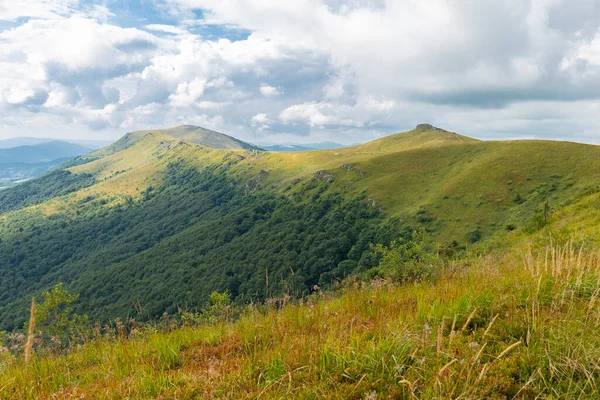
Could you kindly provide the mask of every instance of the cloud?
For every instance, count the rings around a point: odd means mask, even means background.
[[[153,31],[172,34],[181,35],[187,34],[187,30],[177,27],[177,26],[161,24],[150,24],[145,26],[145,29]]]
[[[274,96],[278,96],[283,94],[284,92],[283,88],[280,88],[267,85],[263,85],[259,89],[263,96],[268,96],[266,97]]]
[[[340,116],[340,114],[347,114],[350,109],[342,105],[342,109],[330,103],[317,103],[313,102],[294,105],[283,110],[280,115],[280,118],[283,123],[287,124],[295,122],[304,122],[313,127],[319,127],[331,125],[346,125],[351,126],[355,123],[350,119],[345,119]]]
[[[32,18],[54,18],[61,15],[66,15],[72,13],[79,2],[78,0],[30,0],[22,1],[2,0],[0,3],[0,20],[10,21],[14,21],[18,19],[27,17]]]
[[[208,124],[246,139],[265,134],[270,138],[320,137],[343,142],[354,142],[409,128],[420,122],[430,122],[452,130],[480,137],[533,136],[592,140],[600,131],[598,123],[585,113],[597,113],[600,102],[600,11],[593,0],[512,0],[498,1],[454,0],[409,1],[397,0],[295,0],[272,2],[257,0],[156,0],[143,9],[124,12],[117,2],[90,3],[73,0],[32,0],[20,2],[0,1],[0,20],[6,21],[0,29],[0,115],[4,132],[18,132],[35,127],[47,130],[51,121],[57,134],[75,127],[92,134],[113,133],[137,128],[185,123]]]

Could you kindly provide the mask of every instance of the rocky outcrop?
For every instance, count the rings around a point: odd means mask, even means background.
[[[328,183],[332,183],[335,179],[335,174],[333,174],[329,173],[324,170],[319,170],[321,171],[318,171],[314,174],[312,179],[315,180],[322,180]]]
[[[261,169],[256,176],[255,176],[248,181],[245,186],[245,190],[246,192],[251,191],[263,190],[262,181],[266,178],[271,174],[269,172]]]
[[[422,124],[418,124],[415,129],[415,131],[419,132],[424,131],[430,131],[432,130],[437,131],[441,131],[446,132],[444,129],[436,127],[430,124],[424,123]]]

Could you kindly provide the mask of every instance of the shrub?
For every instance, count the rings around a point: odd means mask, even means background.
[[[468,234],[467,238],[470,243],[475,243],[479,241],[482,237],[482,233],[480,229],[478,228],[476,228],[476,229],[468,233]]]
[[[220,293],[215,291],[210,294],[208,304],[202,311],[202,317],[208,322],[214,323],[219,322],[228,322],[232,321],[233,317],[234,306],[231,299],[231,295],[227,292]]]
[[[421,229],[410,239],[398,239],[394,241],[388,246],[379,245],[375,246],[375,251],[380,257],[379,267],[380,271],[386,273],[395,281],[402,282],[418,280],[428,276],[433,272],[435,264],[439,263],[439,259],[425,249],[425,232]]]
[[[525,232],[531,234],[536,232],[542,228],[547,224],[547,222],[541,214],[536,214],[530,218],[526,223],[523,229]]]

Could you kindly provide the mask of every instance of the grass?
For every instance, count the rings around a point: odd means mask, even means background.
[[[287,304],[278,309],[271,307],[249,307],[236,322],[180,328],[167,332],[143,331],[129,337],[108,335],[88,343],[64,356],[38,355],[26,370],[22,361],[7,358],[0,372],[0,396],[8,398],[177,398],[544,398],[597,398],[600,394],[597,381],[600,377],[600,339],[596,333],[600,325],[600,254],[566,246],[562,248],[549,247],[543,252],[484,257],[473,260],[469,266],[462,263],[447,264],[432,280],[400,285],[381,280],[369,283],[348,282],[338,290],[313,296],[297,304]]]

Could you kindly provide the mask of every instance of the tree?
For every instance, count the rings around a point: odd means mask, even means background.
[[[544,204],[543,214],[544,218],[544,223],[547,223],[547,220],[548,214],[550,210],[549,204],[547,200],[546,201]]]
[[[76,331],[78,331],[87,324],[87,317],[74,314],[72,305],[78,299],[79,295],[70,294],[64,287],[62,282],[55,286],[53,290],[42,293],[43,301],[37,308],[37,325],[39,330],[44,334],[48,335],[55,344],[62,343],[72,337]]]
[[[233,303],[230,294],[227,292],[221,293],[214,291],[209,297],[209,303],[202,311],[203,317],[209,322],[222,322],[220,321],[228,322],[232,320],[233,316]]]

